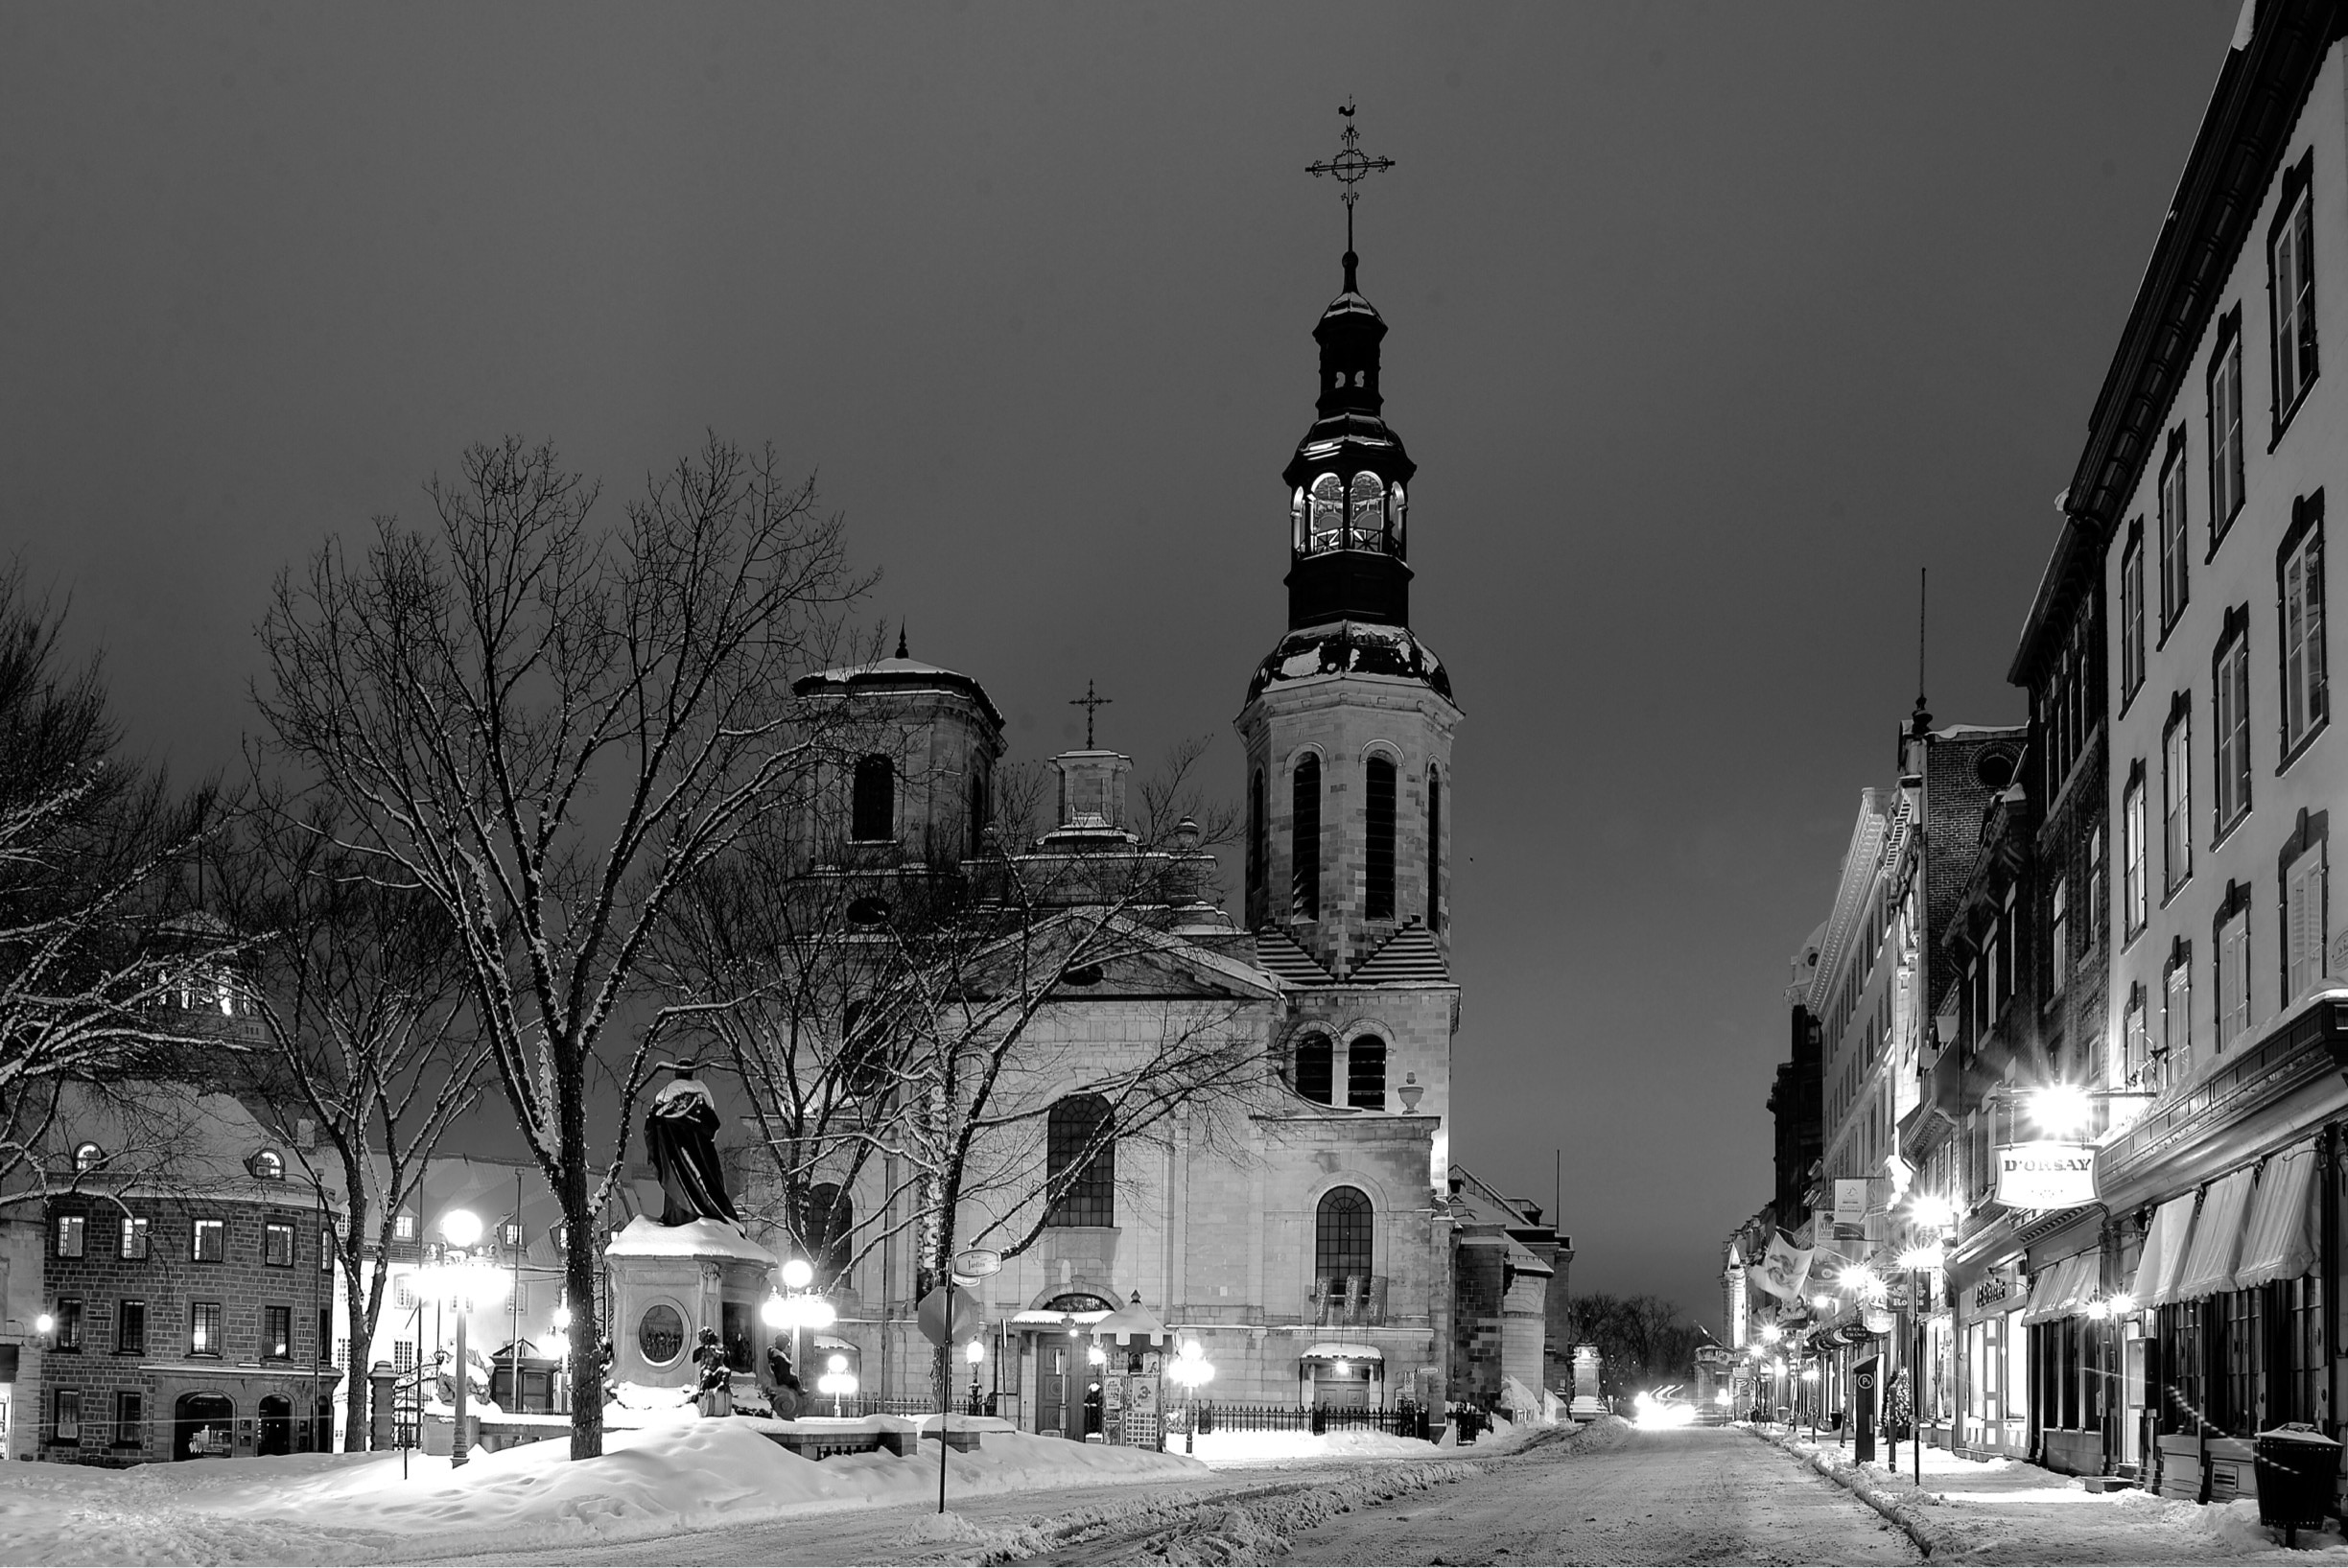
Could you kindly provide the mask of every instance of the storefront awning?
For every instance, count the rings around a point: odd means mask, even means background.
[[[2101,1252],[2091,1250],[2061,1260],[2042,1272],[2020,1321],[2025,1325],[2053,1322],[2080,1313],[2096,1296],[2100,1283]]]
[[[1340,1342],[1319,1342],[1310,1346],[1303,1354],[1303,1360],[1350,1361],[1358,1360],[1363,1361],[1383,1362],[1382,1351],[1374,1346]]]
[[[2307,1274],[2316,1263],[2311,1214],[2316,1158],[2312,1141],[2271,1158],[2258,1180],[2240,1263],[2235,1275],[2235,1289],[2248,1289]]]
[[[2160,1205],[2147,1233],[2131,1295],[2141,1310],[2148,1311],[2176,1300],[2175,1287],[2182,1275],[2194,1219],[2195,1197],[2190,1193]]]
[[[2190,1300],[2233,1291],[2254,1183],[2254,1172],[2246,1167],[2219,1179],[2208,1189],[2195,1224],[2183,1273],[2174,1290],[2175,1300]]]

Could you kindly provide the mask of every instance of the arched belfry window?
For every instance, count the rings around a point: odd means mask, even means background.
[[[1309,550],[1316,552],[1341,548],[1343,538],[1345,491],[1343,482],[1335,473],[1324,473],[1314,480],[1311,492],[1311,532]]]
[[[1397,482],[1392,485],[1389,496],[1389,547],[1396,555],[1406,554],[1406,516],[1407,506],[1404,487]]]
[[[1306,526],[1307,511],[1306,493],[1301,485],[1292,492],[1291,512],[1292,549],[1301,554],[1306,550],[1308,543]]]
[[[1115,1227],[1115,1144],[1108,1100],[1094,1093],[1065,1097],[1052,1106],[1047,1118],[1047,1189],[1056,1193],[1046,1224],[1063,1227]]]
[[[1321,766],[1319,757],[1307,753],[1295,766],[1292,788],[1292,883],[1291,913],[1296,919],[1318,920],[1320,898]]]
[[[1440,931],[1442,924],[1441,906],[1442,780],[1439,768],[1431,765],[1428,769],[1426,828],[1427,837],[1427,858],[1425,902],[1427,926],[1432,931]]]
[[[1317,1104],[1328,1105],[1334,1103],[1333,1044],[1327,1036],[1313,1035],[1303,1038],[1295,1046],[1292,1069],[1294,1088],[1301,1097]]]
[[[874,754],[860,759],[856,764],[853,783],[851,838],[867,843],[894,838],[894,768],[889,758]]]
[[[1367,1195],[1354,1186],[1338,1186],[1324,1195],[1317,1207],[1314,1262],[1315,1276],[1333,1285],[1330,1294],[1348,1294],[1345,1281],[1351,1279],[1367,1280],[1374,1273],[1374,1211]]]
[[[1376,473],[1363,472],[1353,477],[1349,495],[1349,544],[1351,549],[1382,550],[1385,547],[1384,483]]]
[[[1365,918],[1374,921],[1391,921],[1396,915],[1397,768],[1391,758],[1375,754],[1368,760],[1365,806]]]
[[[1253,770],[1250,778],[1247,802],[1247,833],[1245,872],[1250,922],[1261,918],[1256,904],[1263,887],[1266,856],[1265,783],[1263,769]]]
[[[1384,1110],[1386,1105],[1387,1044],[1376,1036],[1365,1035],[1351,1041],[1348,1054],[1348,1106],[1354,1109]]]

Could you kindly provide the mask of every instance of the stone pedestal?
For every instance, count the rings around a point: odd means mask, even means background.
[[[614,1380],[661,1387],[695,1387],[700,1373],[692,1357],[701,1327],[714,1329],[740,1370],[752,1368],[765,1336],[759,1310],[772,1289],[778,1258],[731,1225],[707,1219],[668,1227],[641,1215],[616,1235],[606,1251],[613,1302]]]

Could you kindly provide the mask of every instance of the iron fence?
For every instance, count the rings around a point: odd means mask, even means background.
[[[1195,1408],[1196,1431],[1202,1435],[1219,1431],[1268,1431],[1323,1433],[1338,1431],[1373,1431],[1394,1436],[1431,1440],[1429,1415],[1424,1408],[1408,1402],[1390,1407],[1312,1405],[1242,1404],[1202,1401]]]

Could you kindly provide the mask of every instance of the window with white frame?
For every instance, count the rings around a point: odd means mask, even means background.
[[[2216,975],[2218,1009],[2217,1049],[2221,1052],[2247,1033],[2252,1021],[2250,933],[2246,899],[2242,907],[2233,909],[2219,924],[2217,932]]]
[[[2165,892],[2172,894],[2186,883],[2192,873],[2190,761],[2190,701],[2181,698],[2173,707],[2172,716],[2163,737],[2163,805]]]
[[[2307,162],[2285,178],[2283,208],[2269,241],[2269,301],[2273,331],[2276,429],[2283,427],[2317,373],[2312,199]]]
[[[225,1256],[224,1243],[225,1224],[223,1220],[200,1218],[192,1221],[192,1239],[191,1255],[195,1262],[223,1262]]]
[[[2282,657],[2282,743],[2288,754],[2315,733],[2327,714],[2322,536],[2320,521],[2303,518],[2300,529],[2287,539],[2278,566]]]
[[[2189,599],[2184,435],[2182,426],[2172,434],[2160,478],[2158,529],[2160,563],[2160,596],[2161,625],[2164,635],[2181,614]]]
[[[2058,875],[2054,879],[2049,898],[2048,916],[2048,948],[2052,975],[2052,991],[2058,994],[2064,986],[2070,968],[2069,878]]]
[[[87,1220],[85,1215],[81,1213],[59,1213],[54,1218],[54,1255],[59,1258],[78,1259],[84,1255],[86,1241]]]
[[[2220,320],[2219,344],[2213,355],[2207,380],[2208,456],[2212,547],[2222,537],[2243,500],[2244,469],[2242,437],[2241,313],[2239,306]]]
[[[2178,940],[2164,972],[2164,1010],[2162,1029],[2162,1049],[2168,1073],[2181,1077],[2190,1064],[2192,1049],[2192,969],[2190,945]]]
[[[2146,862],[2145,784],[2141,762],[2136,765],[2124,793],[2123,823],[2124,912],[2126,935],[2131,938],[2143,929],[2148,918]]]
[[[120,1236],[120,1256],[127,1261],[144,1259],[149,1256],[151,1245],[151,1223],[148,1217],[127,1216],[122,1221]]]
[[[2249,672],[2247,615],[2229,612],[2226,632],[2213,662],[2213,708],[2216,732],[2213,756],[2215,776],[2215,831],[2221,836],[2250,809],[2250,780]]]
[[[2131,987],[2124,1018],[2123,1047],[2123,1071],[2126,1081],[2133,1082],[2142,1072],[2148,1059],[2149,1044],[2147,1022],[2148,1015],[2147,1000],[2143,987],[2136,985]]]
[[[2141,688],[2146,674],[2144,558],[2142,519],[2130,524],[2129,537],[2124,552],[2121,575],[2121,702],[2124,709]]]
[[[2314,838],[2286,867],[2283,874],[2284,994],[2287,999],[2300,996],[2326,972],[2327,920],[2326,915],[2328,845],[2324,838]]]

